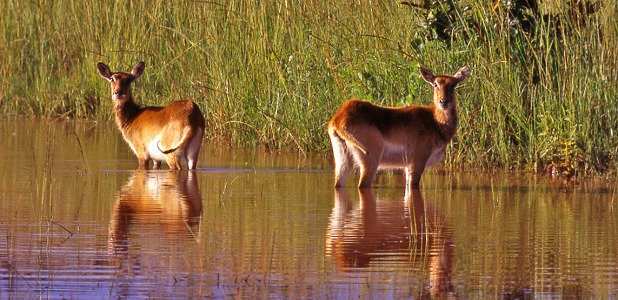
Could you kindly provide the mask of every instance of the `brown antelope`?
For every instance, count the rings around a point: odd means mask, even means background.
[[[370,187],[379,168],[404,168],[406,175],[406,187],[418,188],[421,176],[426,167],[432,166],[442,159],[447,145],[456,133],[457,121],[455,94],[455,87],[469,75],[469,67],[463,67],[453,76],[436,76],[428,69],[421,67],[420,72],[424,80],[433,85],[433,105],[425,106],[388,107],[378,106],[365,101],[351,99],[345,102],[328,123],[328,131],[334,153],[335,167],[335,187],[344,186],[355,164],[360,167],[360,178],[358,187]]]
[[[181,162],[186,162],[188,169],[195,169],[205,129],[205,119],[198,106],[192,100],[176,101],[166,107],[141,107],[134,102],[131,90],[131,85],[133,81],[142,75],[145,67],[144,62],[140,62],[134,66],[130,73],[118,72],[112,73],[109,67],[100,61],[97,66],[99,74],[111,83],[111,95],[114,106],[115,121],[125,140],[138,158],[140,168],[147,168],[150,160],[153,160],[153,168],[158,169],[161,161],[166,161],[171,169],[181,169]]]

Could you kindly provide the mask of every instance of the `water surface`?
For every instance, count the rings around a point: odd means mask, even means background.
[[[256,149],[232,149],[224,145],[211,143],[201,153],[197,171],[137,171],[135,158],[111,123],[30,119],[0,120],[0,284],[0,298],[116,298],[120,297],[195,298],[401,298],[446,297],[467,299],[484,298],[617,298],[618,289],[618,228],[616,218],[616,185],[604,182],[583,182],[574,185],[528,174],[431,169],[424,175],[420,191],[405,191],[401,174],[380,174],[376,188],[361,190],[351,187],[335,191],[329,159],[295,153],[274,153]]]

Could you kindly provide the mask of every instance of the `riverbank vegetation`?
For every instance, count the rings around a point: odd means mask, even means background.
[[[207,138],[227,141],[236,145],[260,145],[330,154],[325,123],[347,97],[357,97],[385,105],[430,104],[431,89],[418,75],[418,66],[426,66],[438,74],[451,74],[466,64],[472,71],[468,81],[458,89],[459,133],[445,159],[450,166],[493,167],[545,171],[569,176],[580,175],[615,174],[618,167],[618,41],[617,4],[611,1],[580,0],[556,1],[515,0],[509,1],[464,0],[368,1],[302,1],[280,0],[256,1],[26,1],[11,0],[0,2],[0,115],[27,115],[112,120],[108,84],[97,75],[96,62],[103,61],[116,71],[129,71],[137,61],[146,61],[145,75],[136,82],[134,94],[143,105],[166,105],[173,100],[191,98],[200,104],[208,121]]]

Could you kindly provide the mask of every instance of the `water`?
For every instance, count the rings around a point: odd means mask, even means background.
[[[591,181],[571,184],[529,174],[492,172],[430,170],[424,175],[420,191],[405,192],[401,174],[380,174],[375,189],[360,191],[351,186],[338,192],[332,188],[332,172],[328,158],[290,153],[271,153],[258,149],[235,150],[221,144],[209,144],[201,154],[197,171],[136,171],[137,162],[113,125],[107,122],[55,121],[32,119],[0,120],[0,298],[281,298],[464,298],[618,298],[618,257],[615,184]]]

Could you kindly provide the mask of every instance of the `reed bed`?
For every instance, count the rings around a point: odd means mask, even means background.
[[[108,85],[97,75],[96,62],[107,62],[114,71],[129,71],[137,61],[146,61],[146,73],[135,83],[134,94],[143,105],[165,105],[176,99],[192,98],[202,107],[208,121],[207,137],[245,146],[264,145],[270,148],[330,153],[325,123],[346,98],[355,97],[386,105],[430,104],[431,88],[418,75],[418,66],[427,66],[437,73],[452,73],[465,64],[473,70],[470,79],[458,90],[460,122],[459,133],[446,159],[448,166],[492,167],[535,170],[567,175],[615,174],[618,167],[618,94],[616,2],[548,1],[536,8],[514,7],[523,1],[451,0],[419,1],[402,4],[398,1],[217,1],[23,1],[11,0],[0,2],[0,114],[112,119]]]

